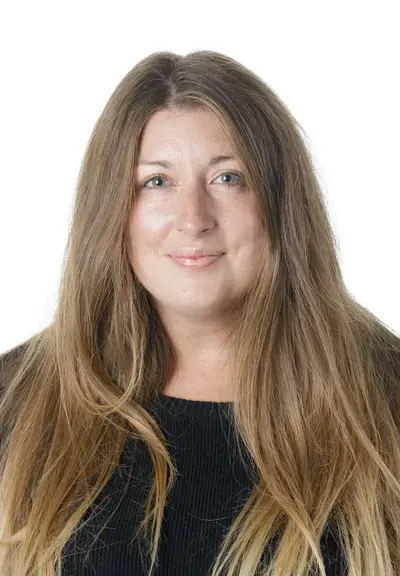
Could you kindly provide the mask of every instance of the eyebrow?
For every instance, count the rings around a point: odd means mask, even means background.
[[[156,165],[161,166],[165,168],[172,168],[173,166],[170,162],[163,160],[150,160],[146,159],[141,161],[138,165],[147,165],[145,166]],[[219,155],[212,158],[209,163],[210,166],[213,165],[217,164],[223,161],[229,160],[233,160],[236,159],[232,156],[228,155]]]

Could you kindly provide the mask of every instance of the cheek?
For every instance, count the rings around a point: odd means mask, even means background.
[[[226,223],[227,244],[232,248],[232,253],[234,257],[232,264],[238,274],[247,282],[253,275],[258,268],[263,265],[265,259],[264,254],[265,254],[266,236],[261,219],[256,209],[252,204],[244,203],[239,210],[232,211]]]
[[[168,232],[171,224],[171,217],[170,213],[165,206],[151,204],[137,203],[132,210],[131,225],[131,238],[133,246],[153,245],[162,240]]]
[[[239,250],[246,252],[250,252],[260,245],[263,241],[264,233],[263,235],[262,223],[256,208],[253,204],[247,202],[235,207],[235,209],[226,214],[225,229],[228,233],[232,244],[236,246]]]

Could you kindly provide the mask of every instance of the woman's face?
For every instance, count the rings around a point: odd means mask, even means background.
[[[233,156],[233,150],[216,116],[204,109],[188,111],[162,109],[153,114],[148,121],[142,134],[135,178],[136,195],[130,217],[130,259],[132,267],[141,284],[151,293],[160,312],[217,319],[247,291],[261,261],[264,238],[254,192],[239,180],[242,168],[237,158],[212,160],[219,156]],[[176,260],[171,257],[171,252],[192,253],[197,250],[217,256],[203,260]]]

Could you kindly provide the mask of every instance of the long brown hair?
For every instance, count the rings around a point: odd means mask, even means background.
[[[280,576],[308,574],[316,566],[325,575],[319,540],[330,521],[336,522],[346,554],[350,576],[395,576],[400,571],[400,337],[353,298],[345,285],[339,267],[337,250],[322,192],[304,132],[279,97],[262,79],[238,62],[220,53],[203,50],[183,55],[157,51],[142,60],[121,80],[97,121],[87,147],[78,180],[72,223],[65,257],[58,306],[51,324],[2,357],[0,488],[1,572],[2,576],[60,575],[62,549],[93,502],[112,476],[129,434],[145,442],[154,464],[154,481],[148,496],[145,518],[138,533],[148,545],[151,575],[157,563],[157,550],[164,508],[175,479],[176,469],[160,429],[147,407],[157,393],[165,387],[175,363],[174,352],[148,294],[138,281],[128,259],[128,217],[135,198],[134,176],[141,132],[152,112],[167,107],[191,108],[202,106],[214,112],[228,129],[235,150],[245,168],[246,183],[257,192],[268,246],[262,268],[238,312],[238,322],[232,337],[232,375],[235,392],[233,414],[237,435],[251,455],[258,478],[248,501],[233,523],[218,553],[212,576],[256,575],[264,549],[279,528],[282,534],[272,562],[261,574]]]

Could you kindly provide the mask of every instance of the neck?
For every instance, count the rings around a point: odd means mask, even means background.
[[[217,322],[215,318],[193,320],[186,317],[172,317],[164,313],[161,318],[176,353],[177,363],[175,372],[162,393],[166,395],[203,400],[232,401],[231,380],[229,374],[230,356],[229,329],[226,321]]]

